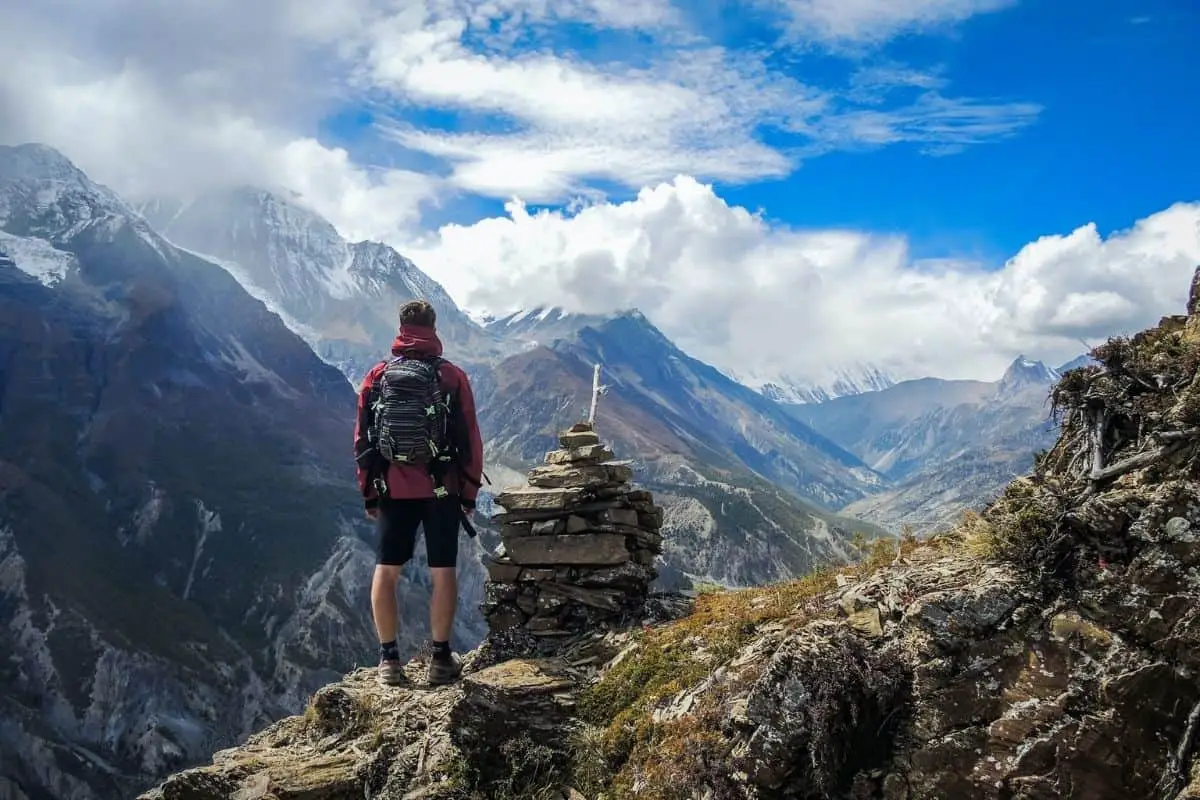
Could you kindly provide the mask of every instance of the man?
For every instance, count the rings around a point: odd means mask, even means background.
[[[405,682],[397,646],[398,611],[396,589],[402,567],[413,557],[418,525],[423,528],[433,587],[430,612],[431,648],[428,682],[435,685],[455,681],[462,668],[449,643],[457,602],[456,569],[459,524],[475,505],[484,460],[470,382],[462,369],[441,358],[443,347],[435,330],[436,314],[429,302],[417,300],[401,307],[399,332],[391,348],[392,357],[370,369],[359,390],[354,444],[359,482],[368,516],[378,522],[378,550],[371,595],[374,619],[380,642],[379,680],[388,686]]]

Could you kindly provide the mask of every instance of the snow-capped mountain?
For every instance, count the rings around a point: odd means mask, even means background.
[[[788,404],[824,402],[835,398],[885,389],[896,382],[882,368],[868,364],[827,365],[814,380],[774,373],[768,374],[745,370],[721,369],[726,376],[772,400]],[[488,331],[500,337],[523,342],[528,346],[547,344],[572,336],[584,327],[598,325],[623,314],[640,313],[635,310],[618,311],[608,314],[587,314],[568,312],[559,307],[543,306],[518,311],[501,317],[481,316],[480,321]]]
[[[778,402],[789,404],[823,403],[836,398],[883,390],[897,383],[883,368],[868,364],[847,364],[843,365],[827,365],[817,376],[804,378],[785,374],[766,375],[745,371],[730,371],[730,376],[767,397]]]
[[[596,426],[619,458],[634,460],[638,480],[653,488],[673,525],[664,562],[667,569],[705,580],[744,585],[787,578],[849,555],[848,543],[856,531],[878,535],[878,530],[827,511],[878,489],[883,481],[857,458],[792,418],[777,404],[682,351],[637,310],[587,318],[540,310],[490,322],[542,341],[496,365],[478,385],[477,398],[490,459],[522,471],[554,447],[554,433],[587,416],[593,365],[602,364],[601,382],[609,389],[599,403]]]
[[[490,360],[500,356],[500,345],[459,308],[442,287],[406,258],[382,243],[345,241],[327,220],[280,194],[252,187],[209,192],[183,201],[163,199],[144,204],[140,209],[149,221],[172,242],[221,264],[253,294],[267,303],[324,358],[340,368],[355,383],[370,365],[386,354],[397,327],[397,310],[403,302],[416,298],[428,299],[438,312],[438,329],[452,357],[465,363]]]
[[[998,381],[945,380],[932,378],[904,381],[880,391],[839,398],[824,403],[789,406],[791,412],[895,482],[875,496],[852,503],[844,510],[884,524],[910,523],[927,527],[942,524],[956,516],[961,509],[985,502],[1002,486],[1031,467],[1034,453],[1053,442],[1058,428],[1050,418],[1049,392],[1063,372],[1022,355],[1012,362]]]
[[[586,326],[599,325],[625,312],[618,311],[611,314],[584,314],[568,312],[559,307],[538,307],[519,311],[499,318],[487,317],[483,319],[485,329],[499,337],[522,342],[529,346],[540,344],[548,345],[557,340],[570,337]]]
[[[1008,367],[998,383],[997,393],[1002,395],[1020,391],[1031,386],[1045,387],[1051,385],[1060,379],[1061,373],[1057,370],[1047,366],[1043,362],[1030,360],[1025,355],[1019,355]]]
[[[1084,354],[1056,368],[1056,371],[1061,375],[1074,369],[1087,366],[1094,365],[1098,363],[1090,354]]]
[[[355,398],[345,379],[223,269],[167,242],[130,206],[47,146],[0,147],[0,654],[0,797],[96,800],[128,796],[282,715],[299,712],[312,691],[376,652],[367,591],[374,560],[348,453]],[[429,586],[407,584],[403,648],[414,653],[427,617]],[[479,602],[482,586],[477,554],[463,547],[463,603]],[[465,615],[454,633],[461,644],[478,641],[480,620]]]

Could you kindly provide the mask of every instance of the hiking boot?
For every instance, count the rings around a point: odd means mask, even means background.
[[[427,681],[431,685],[438,685],[450,683],[459,677],[462,667],[460,658],[455,653],[439,654],[435,653],[431,657],[429,664]]]
[[[404,672],[402,663],[397,660],[381,660],[378,666],[378,671],[377,676],[380,683],[384,685],[395,686],[402,685],[407,680]]]

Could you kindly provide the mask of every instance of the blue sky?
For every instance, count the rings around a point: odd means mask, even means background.
[[[689,31],[733,51],[765,50],[768,68],[816,87],[848,87],[856,71],[873,68],[903,69],[938,78],[943,95],[995,103],[1031,103],[1039,108],[1028,122],[947,154],[931,153],[925,143],[855,144],[801,157],[789,174],[730,181],[695,172],[730,203],[764,211],[769,218],[793,227],[844,227],[907,235],[917,257],[973,256],[998,265],[1031,240],[1094,221],[1105,235],[1176,201],[1200,199],[1200,159],[1191,140],[1200,128],[1200,100],[1192,77],[1200,73],[1200,5],[1183,0],[1105,0],[1101,3],[1026,1],[929,30],[899,33],[895,38],[845,52],[808,44],[780,46],[780,12],[726,2],[680,5]],[[654,31],[607,30],[565,22],[506,49],[511,57],[543,47],[593,63],[643,63],[668,56],[675,45]],[[437,159],[414,154],[374,135],[378,109],[351,106],[322,121],[322,133],[366,160],[438,171]],[[407,121],[433,129],[512,130],[510,117],[466,110],[407,108],[393,112]],[[425,215],[429,226],[503,213],[504,198],[465,194]],[[925,88],[885,88],[882,102],[872,107],[885,112],[912,102]],[[612,201],[628,200],[640,189],[608,179],[586,180]],[[764,126],[755,133],[764,141],[783,149],[806,146],[803,139]],[[462,40],[486,51],[485,39],[467,34]],[[536,203],[558,208],[565,200]]]
[[[950,156],[931,157],[908,145],[894,146],[867,153],[837,153],[809,161],[787,181],[755,187],[721,187],[722,195],[738,203],[763,205],[781,219],[800,225],[842,225],[908,233],[921,256],[943,256],[964,250],[1004,258],[1028,241],[1094,221],[1106,235],[1176,201],[1200,199],[1200,157],[1194,141],[1200,126],[1200,96],[1193,77],[1200,74],[1200,3],[1106,1],[1097,3],[1031,3],[963,22],[956,37],[915,37],[892,45],[897,56],[921,64],[942,64],[954,90],[969,96],[1028,100],[1043,107],[1036,121],[1007,138],[976,146]]]
[[[996,378],[1018,353],[1061,364],[1109,335],[1133,333],[1182,308],[1200,252],[1200,161],[1191,142],[1199,128],[1200,4],[1192,0],[487,0],[210,1],[166,7],[155,0],[97,0],[63,15],[66,0],[12,0],[0,5],[0,29],[16,31],[0,81],[0,142],[42,141],[61,149],[92,176],[134,199],[251,184],[280,189],[332,222],[346,238],[386,241],[408,256],[471,312],[499,314],[543,304],[591,313],[636,307],[690,353],[748,380],[826,381],[848,366],[879,365],[895,375]]]

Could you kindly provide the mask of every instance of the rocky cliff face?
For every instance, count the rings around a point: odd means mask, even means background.
[[[1097,348],[1098,364],[1066,375],[1054,389],[1063,430],[1057,444],[980,515],[968,516],[946,536],[881,545],[860,564],[761,589],[700,595],[690,613],[667,622],[648,614],[640,627],[570,638],[549,656],[512,631],[492,637],[472,656],[461,684],[432,691],[419,688],[384,691],[359,672],[316,693],[307,713],[266,729],[241,748],[218,753],[212,765],[176,775],[145,798],[205,800],[227,797],[620,798],[1056,798],[1185,800],[1200,797],[1200,479],[1200,317],[1168,317],[1156,328]]]
[[[221,268],[171,246],[126,204],[48,147],[0,148],[0,653],[0,798],[123,798],[288,713],[297,713],[314,690],[376,653],[365,587],[374,562],[348,456],[355,395],[344,379]],[[407,584],[406,650],[414,652],[427,628],[428,585]],[[465,602],[481,600],[482,576],[477,553],[464,546]],[[473,645],[483,632],[468,622],[456,632],[459,645]]]

